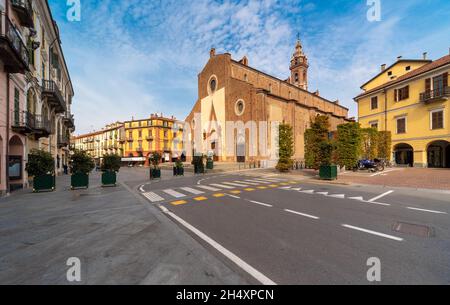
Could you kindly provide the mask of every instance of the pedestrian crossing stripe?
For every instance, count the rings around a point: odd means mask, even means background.
[[[255,186],[260,184],[260,183],[245,181],[233,181],[236,183],[247,184]]]
[[[153,192],[149,192],[147,193],[143,193],[143,197],[144,195],[148,200],[152,202],[157,202],[162,201],[165,199]]]
[[[183,187],[179,189],[186,191],[195,195],[196,195],[205,194],[203,193],[205,192],[201,191],[188,187]]]
[[[175,201],[171,203],[171,204],[175,206],[182,205],[186,204],[188,202],[184,200],[179,200],[181,201]]]
[[[279,186],[279,185],[276,184],[272,184],[268,186],[275,188]]]
[[[242,191],[234,190],[236,191],[232,191],[229,193],[236,194],[240,194],[241,192]]]
[[[227,182],[223,182],[224,184],[233,186],[238,187],[247,187],[250,185],[246,184],[242,184]]]
[[[227,186],[229,185],[217,184],[209,184],[212,186],[225,189],[233,189],[236,187]]]
[[[220,191],[220,189],[208,186],[199,185],[196,187],[206,190],[216,192],[216,191]]]
[[[187,196],[183,194],[171,189],[167,189],[162,191],[167,194],[176,198],[182,198]]]
[[[272,182],[270,182],[258,179],[254,179],[252,180],[245,180],[247,181],[260,183],[264,184],[268,184]]]
[[[280,183],[280,185],[285,186],[289,185],[289,183]]]

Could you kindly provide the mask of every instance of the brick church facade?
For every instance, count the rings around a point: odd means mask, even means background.
[[[312,118],[318,115],[329,115],[332,130],[340,124],[347,122],[348,110],[337,102],[330,101],[320,96],[318,92],[312,93],[308,91],[308,59],[304,52],[300,41],[297,42],[290,64],[291,76],[286,80],[282,80],[250,67],[246,56],[239,61],[233,60],[229,53],[217,54],[213,48],[210,53],[210,59],[198,76],[198,99],[186,120],[191,129],[191,134],[186,141],[191,145],[192,153],[213,155],[217,161],[241,162],[248,161],[262,161],[273,162],[277,159],[261,151],[262,146],[267,145],[269,150],[273,149],[276,145],[276,139],[270,126],[267,131],[262,131],[260,123],[265,122],[271,126],[274,122],[286,123],[292,126],[294,130],[294,136],[295,160],[304,160],[304,132],[308,128]],[[242,122],[247,127],[252,125],[248,122],[254,122],[257,130],[256,135],[251,135],[249,128],[232,130],[225,127],[229,122]],[[253,142],[250,137],[257,138]]]

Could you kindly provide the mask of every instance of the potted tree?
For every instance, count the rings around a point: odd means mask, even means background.
[[[79,188],[89,188],[89,174],[95,167],[95,163],[91,157],[84,151],[79,150],[75,150],[74,154],[71,157],[70,164],[71,174],[72,172],[71,181],[71,189],[73,190]]]
[[[159,164],[161,159],[161,155],[159,153],[156,153],[152,154],[149,160],[151,164],[150,171],[150,178],[151,180],[156,179],[160,179],[161,177],[161,169],[159,168]]]
[[[336,180],[337,178],[337,165],[332,165],[332,160],[333,150],[334,152],[333,144],[329,141],[324,141],[319,144],[320,151],[320,157],[321,163],[319,173],[320,179],[325,180]]]
[[[54,159],[50,153],[42,150],[33,149],[28,156],[28,162],[26,166],[26,170],[29,176],[33,178],[33,192],[50,191],[54,191],[55,189]]]
[[[177,159],[175,165],[173,169],[174,175],[175,176],[184,176],[184,166],[181,160],[179,159]]]
[[[213,157],[208,157],[207,160],[206,165],[206,169],[213,170],[214,168],[214,164]]]
[[[193,157],[193,161],[192,162],[194,166],[194,173],[197,174],[203,174],[205,173],[205,169],[204,162],[203,163],[204,156],[202,155],[198,155]]]
[[[110,186],[116,186],[117,184],[117,173],[119,172],[121,165],[121,158],[119,155],[115,154],[108,154],[103,157],[103,161],[101,169],[102,171],[102,185],[103,187]]]

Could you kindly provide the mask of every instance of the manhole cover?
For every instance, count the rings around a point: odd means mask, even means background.
[[[434,232],[433,228],[428,226],[422,225],[413,224],[401,222],[395,222],[393,226],[393,230],[396,232],[412,235],[425,238],[429,238],[433,236]]]

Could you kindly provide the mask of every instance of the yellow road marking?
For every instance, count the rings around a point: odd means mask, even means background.
[[[193,199],[196,201],[204,201],[208,199],[205,197],[197,197]]]
[[[288,183],[292,184],[296,184],[300,182],[295,181],[291,181]]]
[[[290,184],[288,183],[280,183],[280,185],[286,186]]]
[[[176,206],[186,204],[187,202],[188,201],[181,200],[179,201],[175,201],[171,203],[171,204]]]
[[[250,192],[255,191],[255,189],[251,188],[247,188],[243,190]]]
[[[224,197],[226,195],[222,193],[216,193],[218,194],[213,194],[213,197],[218,198]]]
[[[269,186],[274,188],[280,186],[276,184],[271,184],[273,185],[269,185]]]
[[[257,188],[263,190],[268,188],[264,186],[260,186]]]

